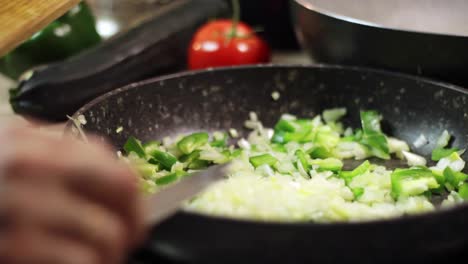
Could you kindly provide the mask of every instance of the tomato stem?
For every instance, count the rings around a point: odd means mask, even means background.
[[[232,24],[232,28],[228,38],[229,41],[233,38],[237,36],[237,28],[240,21],[241,13],[240,3],[239,0],[231,0],[233,11],[233,15],[232,19],[233,23]]]

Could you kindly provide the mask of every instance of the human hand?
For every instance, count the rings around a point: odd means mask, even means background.
[[[78,264],[120,263],[129,251],[141,238],[143,226],[138,202],[137,179],[131,170],[114,159],[110,148],[100,143],[85,144],[69,138],[61,139],[45,135],[30,127],[14,125],[1,129],[0,134],[0,263],[8,264],[39,263]]]

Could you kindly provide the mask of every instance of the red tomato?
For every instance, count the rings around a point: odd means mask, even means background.
[[[233,27],[233,20],[217,20],[208,23],[201,27],[195,35],[190,46],[188,54],[188,63],[190,69],[201,69],[211,67],[251,64],[264,63],[269,62],[270,58],[270,49],[265,41],[256,35],[252,28],[244,23],[239,22],[235,32],[235,36],[230,37]]]

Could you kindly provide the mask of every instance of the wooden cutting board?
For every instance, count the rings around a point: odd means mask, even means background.
[[[0,0],[0,57],[1,57],[11,50],[26,40],[35,33],[43,28],[67,12],[67,11],[80,2],[80,0]]]

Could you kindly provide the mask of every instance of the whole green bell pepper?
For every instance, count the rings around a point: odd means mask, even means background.
[[[100,42],[101,38],[96,29],[95,23],[95,19],[88,5],[83,1],[58,19],[50,24],[44,29],[38,32],[25,42],[0,60],[0,72],[16,80],[24,72],[36,66],[66,59],[87,49],[94,46]]]

